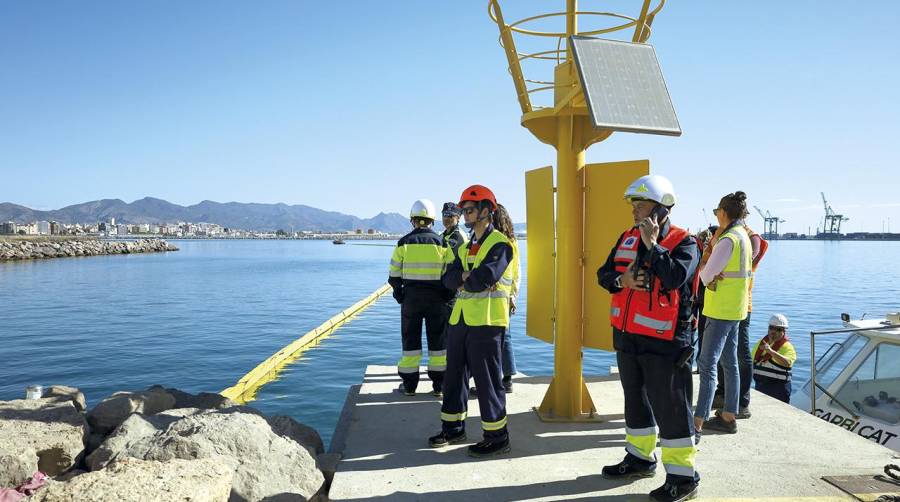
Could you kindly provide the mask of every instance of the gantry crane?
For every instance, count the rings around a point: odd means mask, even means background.
[[[768,240],[777,239],[779,234],[778,231],[778,224],[787,221],[771,214],[768,210],[764,213],[758,206],[753,206],[764,220],[764,232],[763,237]]]
[[[826,236],[836,237],[840,236],[840,227],[842,222],[850,220],[842,214],[836,214],[827,201],[823,191],[821,192],[825,213],[824,223],[823,227],[822,234]]]

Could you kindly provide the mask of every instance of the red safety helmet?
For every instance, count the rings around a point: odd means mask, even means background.
[[[486,200],[490,202],[492,206],[491,210],[493,211],[497,209],[497,204],[496,199],[492,191],[486,187],[481,185],[472,185],[463,191],[458,204],[460,206],[465,202],[469,201],[477,203]]]

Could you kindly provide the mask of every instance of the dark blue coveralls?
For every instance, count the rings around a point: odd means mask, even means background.
[[[444,397],[441,411],[443,415],[466,415],[468,406],[468,378],[472,376],[478,389],[478,399],[482,422],[496,422],[506,418],[505,393],[502,383],[501,352],[501,342],[505,327],[499,326],[468,326],[462,316],[457,325],[450,325],[447,340],[447,368],[444,381]],[[495,244],[480,265],[472,270],[466,281],[462,281],[463,267],[458,255],[442,276],[444,287],[455,291],[461,286],[468,292],[481,292],[490,288],[498,282],[512,259],[512,247],[507,244]],[[442,420],[442,428],[448,435],[457,435],[465,430],[465,418],[461,420]],[[484,430],[485,439],[504,439],[508,437],[507,426],[495,430]],[[462,247],[471,255],[478,251],[478,244],[474,239]],[[482,237],[482,242],[495,229],[489,225]]]
[[[673,340],[669,341],[628,333],[614,329],[614,341],[620,378],[624,393],[626,426],[630,429],[641,429],[658,426],[660,439],[693,437],[695,432],[692,408],[692,383],[690,361],[691,340],[692,280],[699,262],[700,250],[693,237],[688,236],[670,252],[658,245],[649,250],[642,242],[638,248],[636,263],[644,264],[650,275],[660,279],[664,288],[671,291],[678,290],[681,300],[676,331]],[[597,272],[599,285],[611,293],[618,293],[622,289],[615,286],[615,280],[620,274],[615,269],[614,257],[621,240],[620,236],[604,264]],[[700,480],[696,470],[693,478],[667,473],[667,482],[678,484]],[[667,220],[661,228],[658,241],[662,241],[671,226]],[[628,452],[627,456],[634,463],[650,463]],[[685,364],[677,365],[687,355]]]
[[[393,289],[393,296],[401,306],[401,334],[403,351],[422,351],[422,329],[424,321],[429,354],[446,350],[446,323],[448,314],[445,303],[456,293],[445,288],[440,280],[410,280],[397,277],[389,277],[388,282]],[[398,246],[409,244],[427,244],[443,247],[442,237],[429,228],[416,228],[398,241]],[[405,388],[412,393],[416,390],[419,380],[419,371],[408,373],[400,373]],[[441,391],[443,386],[444,371],[428,369],[428,373],[434,391]]]

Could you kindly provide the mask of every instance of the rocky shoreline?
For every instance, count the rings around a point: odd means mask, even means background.
[[[95,239],[74,238],[70,239],[0,239],[0,261],[10,261],[36,259],[69,257],[158,252],[177,251],[177,247],[161,239],[142,239],[131,241],[112,241]]]
[[[196,502],[327,501],[327,492],[338,458],[325,452],[322,440],[315,430],[286,416],[266,416],[251,407],[242,406],[216,393],[193,394],[157,386],[138,392],[117,392],[87,411],[83,394],[76,387],[50,386],[40,399],[0,401],[0,499],[50,502],[67,501],[191,501]],[[21,488],[40,479],[37,489]]]

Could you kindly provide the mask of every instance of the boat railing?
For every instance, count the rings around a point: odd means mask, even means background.
[[[811,376],[810,383],[810,413],[815,414],[816,408],[816,393],[818,389],[831,399],[852,416],[854,420],[859,420],[859,415],[843,403],[817,382],[817,362],[815,352],[815,337],[819,335],[848,334],[861,332],[882,331],[886,331],[900,328],[900,324],[894,324],[886,321],[880,326],[861,328],[848,328],[814,331],[810,331]],[[835,343],[822,355],[822,360],[839,344]]]

